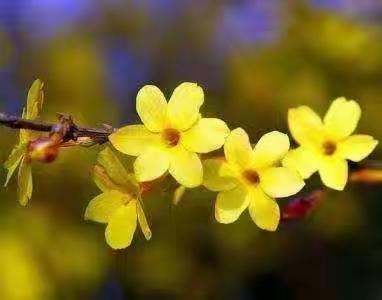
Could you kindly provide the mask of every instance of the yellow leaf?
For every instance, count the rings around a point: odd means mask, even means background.
[[[5,161],[4,166],[8,171],[7,178],[5,183],[4,186],[7,186],[13,174],[17,167],[20,163],[22,159],[26,149],[26,145],[24,144],[20,144],[22,145],[16,145],[14,149],[12,151],[6,162]]]
[[[43,90],[44,84],[41,80],[37,79],[33,83],[29,90],[27,98],[27,108],[25,113],[23,113],[23,117],[31,120],[36,119],[39,115],[41,111],[44,99],[44,94]]]
[[[113,182],[106,172],[106,171],[102,166],[98,165],[96,165],[93,170],[93,179],[95,183],[100,190],[104,192],[110,190],[119,190],[120,188],[118,185]]]
[[[19,201],[21,205],[25,206],[31,198],[33,189],[33,185],[32,178],[31,168],[30,164],[26,163],[26,159],[24,158],[23,158],[20,165],[18,175],[18,189]]]
[[[98,158],[98,162],[105,170],[112,181],[121,186],[127,187],[131,191],[135,191],[138,186],[137,181],[136,183],[135,177],[128,173],[120,161],[110,148],[107,147],[99,153]]]
[[[149,227],[144,211],[140,201],[136,201],[136,205],[137,211],[138,221],[140,225],[140,227],[146,239],[146,240],[150,240],[152,236],[152,233]]]
[[[31,138],[31,132],[29,130],[21,129],[20,128],[19,143],[20,144],[26,144]],[[22,118],[27,118],[26,115],[26,109],[24,106],[22,113]]]
[[[181,185],[175,190],[173,197],[173,204],[176,205],[180,202],[184,195],[186,191],[186,187],[185,187]]]

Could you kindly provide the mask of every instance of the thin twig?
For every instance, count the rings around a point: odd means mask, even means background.
[[[24,129],[43,132],[48,132],[52,131],[54,124],[52,123],[41,122],[33,120],[33,121],[20,118],[16,116],[5,114],[7,113],[0,113],[0,124],[7,127],[15,129]]]
[[[0,124],[7,127],[14,129],[23,129],[41,132],[49,132],[51,133],[59,130],[62,126],[62,118],[64,117],[68,120],[70,125],[68,129],[65,133],[64,142],[72,141],[76,141],[80,138],[87,138],[95,144],[105,144],[108,140],[108,136],[113,133],[115,129],[109,125],[105,125],[101,128],[95,128],[81,127],[76,125],[72,120],[70,116],[59,115],[60,119],[59,123],[51,123],[25,119],[15,116],[4,113],[0,113]]]

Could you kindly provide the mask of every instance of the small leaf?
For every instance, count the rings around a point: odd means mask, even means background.
[[[30,164],[27,163],[25,157],[24,157],[21,162],[19,169],[18,176],[18,189],[19,201],[21,205],[25,206],[31,198],[33,189],[33,184],[32,177],[31,168]]]
[[[186,187],[185,187],[181,185],[175,190],[173,197],[173,204],[176,205],[181,201],[186,191]]]
[[[102,191],[105,192],[109,190],[119,190],[119,188],[110,178],[103,167],[98,165],[96,165],[93,170],[93,179],[98,188]]]
[[[34,81],[29,90],[27,98],[27,106],[26,113],[22,113],[24,118],[32,120],[37,118],[41,112],[44,99],[44,94],[43,90],[44,84],[41,80],[38,79]]]
[[[138,219],[142,232],[147,240],[150,240],[152,236],[152,233],[150,229],[146,218],[144,212],[143,208],[140,202],[141,201],[137,201],[137,213]]]
[[[27,144],[32,138],[32,132],[28,130],[22,129],[20,129],[19,138],[19,143],[20,145],[25,144]]]
[[[4,186],[7,186],[14,172],[20,163],[26,150],[26,144],[23,144],[15,146],[7,160],[4,164],[4,166],[8,171],[7,178],[5,183]]]
[[[113,182],[114,181],[117,185],[126,186],[128,189],[132,191],[137,191],[138,185],[133,175],[128,173],[120,161],[110,148],[107,147],[99,153],[98,158],[98,162],[105,170]]]
[[[23,129],[20,129],[19,140],[19,144],[26,144],[31,138],[31,131]],[[26,109],[24,106],[22,113],[22,118],[27,118],[26,115]]]

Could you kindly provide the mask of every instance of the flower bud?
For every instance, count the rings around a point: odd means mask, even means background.
[[[37,139],[29,142],[27,150],[28,150],[28,158],[31,160],[36,160],[45,163],[49,163],[54,161],[58,155],[59,151],[59,146],[60,145],[48,138],[39,138]]]

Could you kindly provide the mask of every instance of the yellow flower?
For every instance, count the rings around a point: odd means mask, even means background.
[[[18,177],[18,200],[21,205],[25,206],[31,198],[33,189],[32,173],[29,159],[27,155],[28,151],[28,145],[33,137],[33,133],[30,131],[21,129],[20,134],[19,141],[12,151],[4,166],[8,171],[7,177],[4,186],[7,186],[15,171],[19,166]],[[28,93],[27,100],[27,106],[23,110],[22,118],[32,120],[36,119],[39,115],[41,111],[44,99],[43,86],[44,86],[43,82],[38,79],[33,82],[33,83]]]
[[[138,222],[144,235],[148,241],[151,237],[151,231],[147,222],[140,200],[141,190],[139,184],[137,183],[133,174],[129,174],[118,159],[108,147],[99,153],[98,164],[94,170],[94,181],[103,193],[91,200],[86,208],[85,219],[107,224],[105,234],[106,242],[114,249],[122,249],[127,247],[131,244]]]
[[[317,171],[319,172],[321,179],[326,186],[336,190],[343,190],[347,182],[348,176],[348,164],[346,160],[358,162],[365,158],[374,150],[378,143],[373,137],[366,135],[351,135],[357,127],[361,114],[361,110],[357,102],[343,98],[337,98],[331,105],[323,121],[315,112],[308,107],[303,106],[289,110],[288,117],[289,128],[293,137],[300,146],[296,149],[289,152],[283,161],[283,165],[298,171],[303,178],[308,178]]]
[[[278,131],[274,131],[263,135],[253,149],[252,148],[247,134],[243,129],[239,128],[232,131],[228,137],[224,146],[225,159],[209,159],[204,162],[204,186],[211,190],[220,192],[215,203],[215,217],[219,223],[231,223],[237,220],[243,211],[247,208],[253,220],[260,228],[271,231],[275,231],[279,223],[280,215],[279,207],[274,198],[288,197],[295,194],[303,188],[304,182],[296,172],[284,167],[277,166],[288,151],[290,146],[288,136]]]
[[[134,171],[139,182],[150,181],[158,178],[168,171],[181,185],[190,188],[198,186],[202,183],[203,169],[198,153],[207,153],[219,149],[223,144],[230,130],[222,120],[214,118],[201,118],[199,110],[204,101],[203,89],[196,84],[187,82],[179,85],[174,91],[168,103],[163,94],[156,86],[148,85],[144,87],[138,92],[136,105],[137,111],[144,125],[134,125],[123,127],[109,137],[110,141],[116,149],[128,155],[137,156],[134,166]]]

